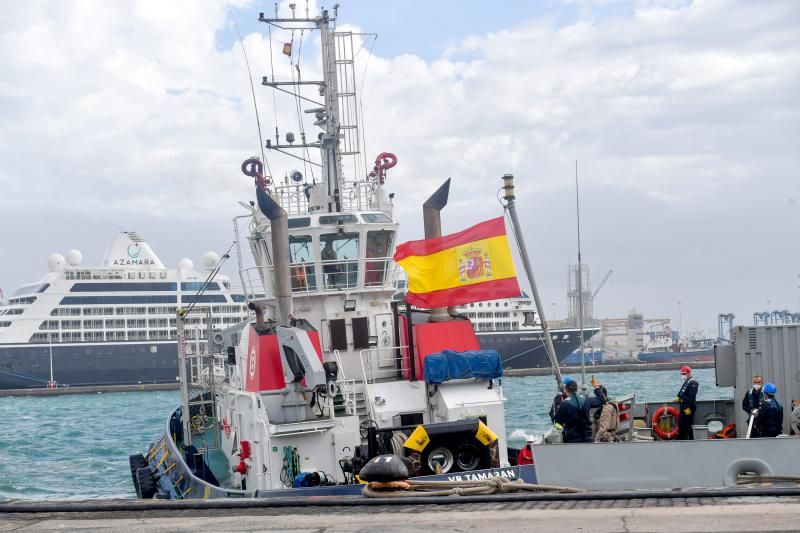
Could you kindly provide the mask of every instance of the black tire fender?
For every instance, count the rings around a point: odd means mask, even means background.
[[[137,497],[141,499],[152,499],[157,492],[156,487],[155,480],[152,469],[148,466],[143,468],[139,468],[136,472],[136,479]]]

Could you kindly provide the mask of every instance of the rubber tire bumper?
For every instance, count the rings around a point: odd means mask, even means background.
[[[136,471],[136,481],[137,497],[141,499],[152,499],[155,495],[157,491],[156,488],[154,475],[150,467],[146,467],[140,468]]]

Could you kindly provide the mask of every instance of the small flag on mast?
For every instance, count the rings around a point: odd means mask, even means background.
[[[291,57],[292,53],[292,43],[284,43],[283,46],[282,53],[287,56]]]
[[[407,301],[420,308],[441,307],[521,295],[502,216],[478,224],[458,233],[432,239],[406,242],[398,246],[393,259],[407,272],[409,279]]]

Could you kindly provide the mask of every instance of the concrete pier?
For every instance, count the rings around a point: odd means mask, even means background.
[[[444,505],[381,505],[365,507],[261,507],[257,508],[182,510],[171,509],[127,512],[15,513],[0,511],[0,531],[50,532],[55,531],[106,531],[159,533],[164,532],[275,531],[356,532],[459,531],[500,531],[507,533],[538,531],[649,532],[797,531],[800,512],[800,496],[782,496],[778,497],[730,497],[555,501],[499,501],[495,503],[455,503]]]
[[[704,368],[714,368],[715,364],[714,361],[699,361],[690,363],[680,362],[654,363],[635,363],[590,365],[585,367],[587,374],[593,374],[609,372],[631,372],[650,371],[677,370],[684,365],[690,365],[693,369]],[[517,376],[536,376],[551,375],[553,370],[549,367],[541,368],[519,369],[510,369],[504,370],[504,375],[512,377]],[[562,366],[561,369],[562,374],[573,374],[580,373],[580,366]]]

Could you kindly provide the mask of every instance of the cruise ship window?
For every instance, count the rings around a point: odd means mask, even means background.
[[[166,279],[167,275],[165,271],[164,273],[163,271],[159,273],[159,277],[162,279]]]
[[[128,273],[127,274],[127,278],[130,279],[135,279],[135,273],[131,272],[130,272]]]
[[[145,279],[145,272],[139,272],[138,274],[138,278],[141,279]]]

